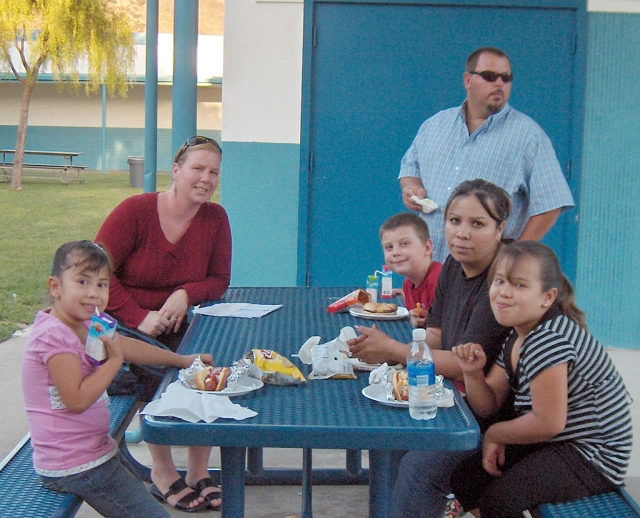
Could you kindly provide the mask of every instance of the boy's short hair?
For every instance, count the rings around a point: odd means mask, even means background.
[[[402,212],[388,218],[381,226],[379,232],[380,239],[382,239],[383,233],[388,231],[395,230],[401,227],[408,226],[413,228],[422,243],[426,243],[430,238],[430,233],[427,223],[419,216],[413,213],[407,212]]]

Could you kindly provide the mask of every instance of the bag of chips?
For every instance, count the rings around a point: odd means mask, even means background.
[[[306,379],[300,370],[287,358],[272,350],[266,349],[253,349],[245,354],[245,358],[252,360],[253,364],[252,370],[258,370],[261,372],[250,372],[251,375],[260,379],[265,383],[276,385],[295,385],[305,383]]]

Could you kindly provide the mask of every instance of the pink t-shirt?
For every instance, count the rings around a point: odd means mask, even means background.
[[[67,410],[60,398],[50,376],[46,363],[52,356],[62,353],[76,354],[80,359],[83,378],[89,375],[96,369],[88,360],[84,352],[84,346],[72,330],[47,311],[41,311],[37,315],[22,357],[22,384],[24,399],[31,435],[34,467],[38,473],[59,476],[62,472],[85,466],[110,456],[117,446],[116,442],[109,436],[110,415],[106,393],[84,412],[79,414]]]

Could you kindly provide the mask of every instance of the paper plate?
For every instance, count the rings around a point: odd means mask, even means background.
[[[363,371],[370,371],[374,370],[382,365],[381,363],[375,364],[370,364],[359,361],[357,358],[349,358],[349,362],[352,366],[354,370]],[[399,370],[404,367],[401,363],[390,367]]]
[[[370,384],[362,390],[362,394],[367,398],[387,406],[405,408],[409,408],[409,403],[405,401],[389,400],[386,396],[386,392],[382,384],[378,383]],[[437,404],[438,408],[450,407],[454,405],[455,401],[453,391],[445,388],[445,398],[438,400]]]
[[[264,385],[262,381],[251,377],[246,377],[239,382],[234,388],[226,388],[221,391],[205,391],[197,390],[195,391],[202,394],[231,397],[240,396],[259,389]]]

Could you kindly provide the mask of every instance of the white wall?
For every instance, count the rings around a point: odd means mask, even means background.
[[[29,113],[29,126],[82,127],[102,127],[102,97],[100,91],[86,95],[82,85],[76,94],[67,89],[59,90],[58,85],[42,82],[37,84],[32,95]],[[144,86],[136,83],[129,91],[126,99],[107,96],[107,126],[123,128],[144,128],[145,115]],[[198,128],[210,130],[220,130],[222,125],[221,85],[199,86],[197,110]],[[0,92],[0,125],[17,125],[19,120],[19,110],[23,88],[21,83],[13,82],[2,82]],[[170,85],[160,85],[158,91],[158,129],[168,129],[172,128],[172,94]]]
[[[233,0],[225,3],[225,23],[223,113],[222,137],[224,141],[276,143],[300,143],[300,129],[303,15],[303,4],[296,2],[263,3],[252,0]]]
[[[588,0],[587,11],[614,12],[640,13],[640,0]]]

